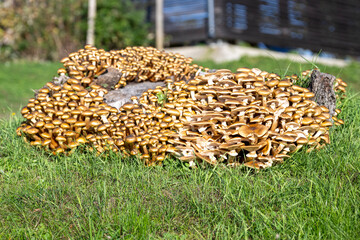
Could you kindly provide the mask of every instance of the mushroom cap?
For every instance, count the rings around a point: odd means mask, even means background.
[[[251,72],[251,69],[246,67],[239,67],[241,68],[237,68],[236,72],[245,72],[246,73]]]
[[[42,146],[46,146],[50,144],[51,143],[51,139],[44,139],[42,142]]]
[[[69,145],[66,145],[70,148],[75,148],[80,144],[78,142],[74,141],[71,142],[67,144]]]
[[[240,148],[246,151],[251,152],[256,151],[264,147],[267,143],[264,141],[262,142],[261,142],[257,144],[253,145],[249,145],[243,146]]]
[[[91,126],[95,128],[96,127],[102,124],[102,122],[96,119],[95,119],[91,121],[90,124]]]
[[[241,102],[235,99],[226,99],[224,103],[226,104],[224,105],[240,105],[241,103]]]
[[[304,117],[301,122],[303,125],[309,125],[314,122],[314,119],[310,117]]]
[[[68,123],[71,125],[75,124],[77,121],[77,119],[72,117],[70,118],[69,118],[65,120],[67,124]]]
[[[332,126],[332,122],[328,120],[323,121],[320,125],[322,127],[331,127]]]
[[[237,129],[244,125],[246,125],[246,123],[242,122],[236,122],[234,123],[229,126],[228,125],[228,129]]]
[[[265,165],[261,162],[255,160],[251,160],[251,161],[246,162],[243,164],[247,167],[248,167],[259,170],[260,169],[265,167],[267,165]]]
[[[187,90],[192,91],[197,91],[197,89],[198,89],[196,85],[188,85],[187,88]]]
[[[72,89],[76,91],[81,91],[85,89],[79,84],[73,84],[72,87]]]
[[[294,95],[292,96],[291,96],[287,99],[291,102],[296,103],[300,101],[301,101],[302,97],[298,95]]]
[[[272,92],[268,89],[261,89],[257,91],[258,94],[262,96],[267,96],[271,94]]]
[[[90,71],[94,71],[96,68],[97,67],[93,65],[89,65],[88,67],[87,65],[87,70]]]
[[[45,122],[43,121],[38,121],[35,123],[35,127],[38,128],[42,128],[45,124]],[[61,125],[62,121],[58,119],[55,119],[53,122],[53,124],[58,125],[60,124],[57,124],[59,120]]]
[[[207,88],[209,89],[204,89],[200,91],[199,90],[199,94],[210,95],[211,94],[212,95],[216,95],[217,92],[215,92],[217,91],[211,88]]]
[[[122,107],[123,109],[127,111],[131,111],[135,106],[134,104],[130,103],[125,103]]]
[[[76,135],[77,134],[73,131],[67,131],[63,134],[67,137],[75,137]]]
[[[101,115],[108,115],[109,113],[109,111],[105,109],[101,109],[97,111],[96,110],[96,114],[100,116]]]
[[[337,119],[339,120],[335,123],[341,124],[340,125],[344,124],[344,120],[340,119]]]
[[[155,117],[159,119],[163,119],[165,117],[165,113],[163,112],[159,112],[155,114]]]
[[[44,132],[40,134],[41,137],[46,139],[50,139],[51,137],[51,135],[49,134],[50,133]]]
[[[303,137],[299,137],[301,138],[297,139],[296,143],[299,144],[304,145],[302,144],[307,144],[308,143],[308,139]]]
[[[287,142],[291,143],[296,141],[294,140],[297,138],[287,135],[279,135],[281,136],[277,136],[275,139],[279,141]]]
[[[66,140],[67,139],[63,136],[60,135],[56,137],[55,140],[59,142],[65,142]]]
[[[33,127],[32,127],[28,129],[27,128],[26,133],[27,133],[31,135],[37,134],[39,131],[37,128]]]
[[[278,85],[279,84],[279,80],[275,79],[272,79],[268,81],[267,80],[266,85],[271,88],[272,88]]]
[[[108,127],[104,124],[102,124],[97,127],[97,131],[101,132],[106,130],[107,128]]]
[[[292,85],[291,88],[296,91],[299,92],[304,92],[305,90],[306,89],[302,87],[297,85]]]
[[[315,97],[315,94],[312,92],[305,92],[304,94],[304,98],[311,98]]]
[[[246,158],[256,158],[258,156],[256,152],[257,151],[250,151],[250,152],[246,154]]]
[[[290,87],[292,85],[290,81],[288,80],[283,80],[279,81],[279,82],[277,86],[280,87]]]
[[[47,129],[54,129],[55,127],[56,126],[52,123],[47,123],[43,126]]]
[[[166,112],[171,115],[178,116],[180,116],[180,111],[176,109],[167,109]]]
[[[87,143],[87,140],[83,137],[78,137],[76,140],[77,143],[79,144],[83,144]]]
[[[136,136],[132,134],[131,134],[127,136],[126,135],[125,142],[129,144],[136,142]]]
[[[255,136],[260,137],[264,135],[269,130],[269,128],[261,124],[257,123],[255,124],[245,125],[240,127],[238,131],[238,132],[241,136],[246,138],[252,135],[257,135]]]
[[[289,97],[290,95],[290,93],[285,91],[280,91],[275,93],[276,98]]]
[[[232,144],[228,143],[224,143],[220,144],[219,148],[222,149],[231,151],[232,150],[238,150],[242,149],[242,148],[245,144],[241,142],[240,143],[236,143]]]
[[[74,125],[74,127],[84,127],[86,125],[85,121],[77,121]]]
[[[94,113],[95,112],[88,110],[86,110],[81,113],[81,114],[86,117],[89,117],[93,115]]]

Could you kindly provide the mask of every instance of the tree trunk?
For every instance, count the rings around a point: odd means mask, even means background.
[[[162,50],[164,46],[164,22],[163,5],[163,1],[165,0],[156,0],[156,48],[160,50]]]
[[[96,0],[89,0],[88,3],[88,25],[87,34],[86,43],[94,46],[95,41],[94,30],[95,32],[95,27],[96,9]]]

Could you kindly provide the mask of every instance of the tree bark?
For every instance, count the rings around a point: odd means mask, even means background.
[[[319,72],[321,71],[315,70],[314,70],[311,75],[311,79],[310,83],[309,90],[315,94],[315,97],[312,99],[321,106],[322,105],[328,108],[331,116],[334,116],[335,112],[336,104],[336,96],[334,90],[334,82],[336,79],[336,77],[330,74],[324,73]]]

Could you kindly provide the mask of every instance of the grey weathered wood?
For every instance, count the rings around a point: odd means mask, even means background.
[[[133,96],[141,97],[142,93],[149,89],[155,89],[157,85],[158,86],[163,86],[165,82],[159,81],[161,82],[154,82],[147,81],[143,82],[131,82],[127,84],[124,88],[121,88],[114,90],[109,91],[104,97],[104,102],[113,107],[120,108],[124,103],[132,101],[129,99]]]
[[[311,75],[309,90],[315,94],[315,96],[313,99],[315,102],[328,108],[331,116],[334,116],[336,105],[336,97],[333,86],[334,86],[335,76],[331,75],[332,74],[323,73],[317,70],[314,70]]]
[[[94,83],[99,85],[105,88],[109,91],[104,97],[104,101],[111,106],[118,108],[122,106],[124,103],[129,102],[131,97],[134,96],[141,97],[142,93],[149,89],[154,89],[158,86],[165,86],[165,83],[163,81],[155,82],[147,81],[139,82],[135,81],[131,82],[127,82],[127,85],[123,88],[121,88],[114,90],[114,87],[118,82],[121,76],[121,71],[115,68],[108,68],[106,72],[93,80]],[[213,72],[217,69],[212,69],[208,72]],[[205,74],[205,72],[200,72],[199,75]]]
[[[139,82],[135,81],[131,82],[127,82],[127,84],[124,88],[114,89],[115,85],[119,82],[122,74],[120,70],[110,67],[107,71],[99,76],[93,80],[93,83],[101,86],[108,90],[108,93],[104,97],[104,102],[114,107],[119,108],[125,103],[131,101],[130,98],[133,96],[141,97],[142,93],[149,89],[153,89],[157,86],[163,86],[165,82],[149,82],[151,81]]]
[[[114,87],[119,81],[122,75],[121,71],[120,71],[117,69],[112,67],[108,67],[110,68],[107,68],[105,73],[102,74],[93,80],[93,83],[101,86],[108,90],[108,91],[114,88]]]

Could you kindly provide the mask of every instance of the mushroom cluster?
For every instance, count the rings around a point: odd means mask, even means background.
[[[277,162],[282,162],[284,158],[289,157],[288,153],[295,152],[305,145],[309,145],[309,151],[329,143],[329,136],[328,129],[332,126],[331,117],[327,108],[311,100],[315,95],[307,89],[294,85],[290,79],[281,79],[279,75],[255,69],[239,68],[236,73],[226,70],[221,70],[201,76],[196,77],[187,83],[183,82],[176,82],[166,87],[167,101],[162,108],[156,103],[158,99],[149,100],[156,97],[147,93],[139,99],[142,106],[151,106],[154,112],[160,111],[173,118],[171,122],[176,133],[168,139],[168,143],[177,149],[176,153],[180,156],[180,160],[187,161],[192,165],[197,159],[212,164],[223,162],[233,166],[243,163],[247,166],[257,168],[263,168],[268,167]]]
[[[131,47],[121,50],[108,52],[91,46],[87,46],[61,60],[64,66],[57,71],[59,78],[63,77],[64,82],[49,82],[42,88],[38,92],[20,112],[26,120],[17,130],[17,134],[24,137],[24,141],[30,141],[31,145],[40,145],[49,149],[55,153],[61,153],[73,149],[82,143],[90,143],[100,152],[109,149],[116,151],[120,148],[113,142],[118,140],[119,132],[115,131],[116,127],[123,127],[120,119],[119,110],[104,103],[104,97],[109,91],[101,86],[94,83],[97,77],[111,67],[118,69],[121,73],[121,78],[114,88],[124,87],[128,81],[143,81],[147,80],[154,81],[169,81],[187,80],[195,75],[198,71],[207,70],[195,64],[191,65],[192,59],[177,54],[167,53],[151,47]]]
[[[76,147],[81,143],[87,142],[86,137],[94,133],[99,133],[101,126],[107,123],[112,114],[116,114],[118,110],[103,103],[103,95],[107,93],[107,90],[97,85],[93,85],[87,90],[81,85],[79,80],[73,79],[68,79],[70,80],[61,87],[50,82],[44,87],[40,89],[36,97],[30,99],[28,104],[21,110],[21,114],[27,119],[17,130],[18,135],[24,135],[25,138],[30,140],[31,145],[40,145],[49,148],[55,153],[59,153],[63,152],[67,149],[72,149]]]
[[[265,168],[283,160],[303,146],[308,145],[310,150],[321,147],[329,142],[329,129],[332,125],[331,117],[327,108],[313,101],[314,94],[307,89],[293,84],[298,78],[294,75],[283,78],[274,73],[268,73],[259,69],[239,68],[234,74],[229,70],[223,69],[209,74],[207,69],[191,63],[191,59],[177,54],[166,53],[153,48],[135,47],[109,52],[89,46],[61,60],[65,67],[58,70],[59,77],[66,76],[64,83],[59,84],[52,82],[46,83],[21,111],[26,120],[17,130],[17,134],[33,145],[42,146],[49,149],[55,154],[70,152],[80,144],[88,144],[100,153],[107,151],[121,152],[125,155],[137,155],[148,165],[161,164],[167,154],[171,154],[193,166],[197,160],[213,164],[224,163],[230,166],[242,164],[254,168]],[[95,84],[95,79],[110,67],[118,69],[121,73],[120,81],[115,84],[114,89],[125,86],[128,81],[164,81],[166,85],[147,90],[139,97],[132,97],[130,102],[123,105],[118,109],[105,103],[104,98],[109,91],[102,86]],[[344,123],[334,115],[333,119],[336,125]],[[345,83],[340,79],[335,87],[345,87]],[[337,108],[336,115],[341,112]]]
[[[152,47],[130,47],[120,50],[112,50],[108,52],[103,49],[98,49],[88,44],[85,48],[71,54],[67,57],[63,58],[61,62],[65,67],[58,70],[58,75],[66,74],[70,77],[80,81],[85,88],[90,85],[93,79],[105,72],[110,67],[117,69],[121,72],[121,76],[118,82],[114,86],[114,90],[125,86],[127,82],[134,81],[140,82],[148,80],[151,81],[162,81],[170,77],[176,81],[189,78],[195,75],[197,71],[206,70],[202,67],[192,63],[192,58],[185,58],[183,55],[164,52]]]
[[[346,82],[345,82],[340,78],[336,78],[336,80],[334,88],[335,92],[344,93],[346,93],[346,87],[348,86]]]

